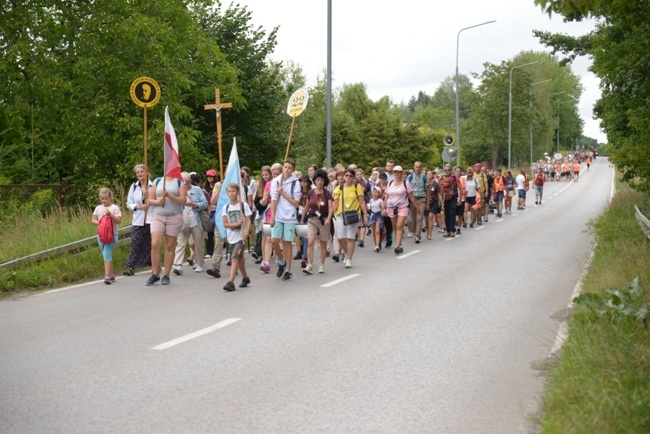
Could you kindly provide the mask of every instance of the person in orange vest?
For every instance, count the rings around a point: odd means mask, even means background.
[[[573,169],[574,181],[577,182],[579,177],[580,169],[580,163],[577,161],[579,160],[575,160],[573,165]]]
[[[589,171],[591,163],[591,158],[588,156],[587,155],[586,162],[586,163],[588,171]]]
[[[495,171],[495,174],[493,182],[493,194],[494,200],[496,204],[497,217],[502,217],[502,210],[504,195],[506,184],[505,178],[502,175],[501,169],[497,168]]]

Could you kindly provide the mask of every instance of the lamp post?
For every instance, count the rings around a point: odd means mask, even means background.
[[[326,95],[326,165],[329,169],[331,166],[332,127],[332,79],[331,79],[332,63],[332,0],[328,0],[327,7],[327,67],[326,88],[327,86]]]
[[[533,158],[533,131],[532,120],[532,116],[531,114],[530,131],[530,162],[532,168]],[[552,79],[548,79],[543,81],[532,83],[529,92],[529,99],[531,112],[532,114],[532,88],[537,85],[539,84],[546,83],[552,81]]]
[[[560,128],[560,105],[567,103],[569,103],[578,102],[578,101],[574,96],[570,95],[567,95],[573,100],[569,100],[563,101],[558,103],[558,128],[556,140],[556,144],[557,148],[556,152],[560,153],[559,152]]]
[[[510,69],[509,90],[509,101],[508,124],[508,170],[512,169],[511,168],[511,129],[512,119],[511,121],[512,115],[512,75],[514,70],[520,68],[532,65],[537,63],[540,61],[535,61],[525,64],[516,66]]]
[[[460,34],[462,31],[481,26],[496,22],[496,20],[490,21],[475,25],[469,27],[463,28],[458,32],[457,37],[456,67],[456,73],[455,77],[456,81],[455,92],[455,99],[456,97],[455,105],[456,131],[456,139],[458,151],[457,154],[457,166],[460,165],[460,137],[459,114],[459,71],[458,66],[459,40]]]

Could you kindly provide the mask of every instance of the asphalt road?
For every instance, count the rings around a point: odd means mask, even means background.
[[[328,259],[326,275],[303,276],[297,269],[293,282],[281,282],[272,275],[264,275],[249,261],[252,286],[229,294],[220,289],[226,281],[189,271],[166,286],[145,287],[146,274],[120,278],[110,286],[97,282],[0,302],[0,433],[52,432],[81,433],[179,432],[246,433],[372,432],[377,433],[506,433],[527,431],[530,413],[542,392],[543,379],[537,367],[547,359],[557,333],[559,315],[565,309],[593,245],[585,224],[606,209],[613,173],[602,157],[576,182],[546,184],[544,205],[534,206],[534,197],[528,198],[528,209],[503,216],[446,242],[436,233],[435,239],[416,245],[408,238],[400,257],[389,251],[373,252],[371,248],[358,249],[351,270]]]

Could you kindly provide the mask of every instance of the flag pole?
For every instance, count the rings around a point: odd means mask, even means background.
[[[145,178],[145,182],[147,187],[144,193],[143,192],[144,198],[144,203],[148,206],[148,181],[149,177],[147,161],[148,140],[147,119],[147,108],[145,105],[144,110],[144,156]],[[145,211],[144,216],[144,224],[146,224],[147,217],[148,211]]]
[[[285,161],[288,159],[289,155],[290,148],[291,144],[292,136],[294,128],[296,117],[297,116],[292,116],[292,121],[289,138],[287,148],[285,155]]]

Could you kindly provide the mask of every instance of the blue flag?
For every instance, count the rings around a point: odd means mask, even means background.
[[[223,224],[223,219],[222,215],[224,207],[231,201],[227,195],[227,186],[232,183],[240,185],[240,201],[245,202],[246,198],[244,190],[241,184],[241,175],[238,155],[236,141],[236,137],[233,140],[233,146],[230,154],[225,176],[220,189],[215,213],[215,224],[222,238],[226,238],[226,230]]]

